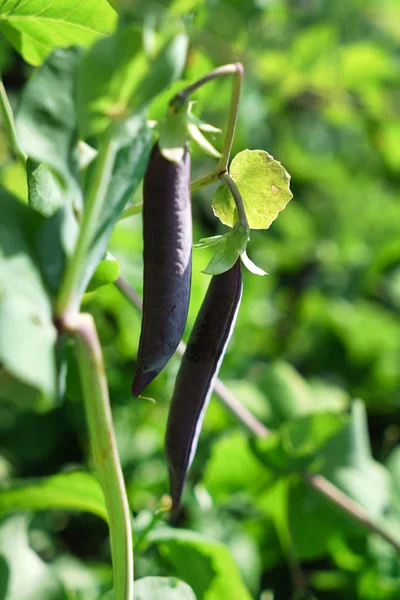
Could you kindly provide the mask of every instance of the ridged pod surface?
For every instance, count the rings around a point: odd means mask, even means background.
[[[186,477],[194,457],[204,416],[220,366],[235,324],[242,294],[242,280],[240,258],[231,269],[222,274],[213,276],[195,323],[177,376],[168,419],[165,447],[168,462],[170,479],[170,492],[173,503],[173,511],[178,509]]]
[[[187,319],[191,281],[192,243],[192,222],[190,188],[190,155],[186,147],[182,160],[178,163],[172,162],[163,157],[157,142],[153,148],[145,175],[143,187],[143,207],[144,275],[142,323],[137,360],[137,367],[132,386],[132,395],[139,396],[143,390],[166,365],[174,353],[181,339]]]

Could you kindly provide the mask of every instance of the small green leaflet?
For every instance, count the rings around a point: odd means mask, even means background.
[[[209,263],[203,273],[214,275],[220,274],[230,269],[235,263],[239,256],[247,269],[254,274],[262,276],[267,274],[266,272],[253,263],[246,253],[247,244],[250,238],[248,230],[238,221],[230,232],[224,234],[201,239],[199,244],[193,246],[200,249],[208,247],[213,247],[213,255]]]
[[[207,274],[215,275],[223,273],[228,270],[234,265],[238,258],[245,250],[249,237],[249,232],[242,224],[237,222],[231,231],[223,235],[203,239],[194,247],[203,248],[209,246],[213,246],[213,256],[206,268],[203,272]]]
[[[259,150],[244,150],[235,156],[230,167],[230,174],[241,193],[250,229],[267,229],[292,197],[289,185],[291,177],[281,164],[265,151]],[[216,190],[213,200],[213,208],[216,215],[223,223],[232,227],[236,220],[236,213],[235,204],[230,192],[226,185],[222,185]]]

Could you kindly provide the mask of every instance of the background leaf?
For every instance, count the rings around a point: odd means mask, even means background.
[[[90,512],[108,521],[103,494],[99,482],[94,476],[84,472],[70,472],[33,480],[13,481],[12,485],[5,488],[0,488],[0,512],[4,513],[18,511],[61,510],[74,510]]]
[[[25,88],[20,102],[16,119],[17,132],[21,143],[28,156],[40,163],[46,163],[61,180],[65,188],[70,189],[76,194],[77,155],[76,146],[77,142],[76,117],[74,99],[74,86],[75,72],[81,56],[81,50],[76,48],[57,50],[51,54],[44,65],[34,73]]]
[[[106,0],[60,0],[50,3],[45,0],[30,0],[22,3],[17,0],[0,0],[0,30],[13,45],[27,62],[33,65],[40,65],[55,48],[68,46],[76,44],[83,45],[89,45],[97,38],[111,31],[116,24],[117,16]]]
[[[54,402],[56,387],[55,360],[54,354],[56,334],[52,321],[52,310],[47,291],[43,284],[33,246],[34,233],[44,221],[33,210],[23,205],[4,191],[0,191],[0,365],[0,396],[21,406],[33,408],[48,408]],[[23,385],[17,389],[19,382]]]
[[[112,117],[128,117],[133,113],[141,112],[156,96],[181,75],[186,60],[187,42],[186,37],[181,34],[177,35],[161,49],[159,55],[152,60],[145,55],[142,48],[142,37],[137,24],[119,28],[114,35],[99,41],[85,54],[78,71],[77,103],[79,128],[83,138],[90,134],[98,134],[104,131]]]
[[[67,600],[67,596],[60,581],[52,568],[43,561],[39,557],[29,546],[27,530],[27,521],[25,517],[18,516],[7,520],[0,526],[0,554],[6,559],[9,571],[6,600],[28,600],[34,598],[40,598],[44,600]],[[20,577],[23,572],[25,577]]]
[[[193,588],[197,600],[212,600],[223,597],[228,597],[234,599],[250,600],[250,595],[242,582],[236,566],[228,550],[223,544],[205,539],[200,535],[189,531],[168,529],[154,532],[150,537],[151,543],[157,543],[161,553],[173,566],[176,573]]]
[[[194,593],[188,585],[174,578],[158,577],[147,577],[137,580],[135,583],[135,594],[138,600],[196,600]]]

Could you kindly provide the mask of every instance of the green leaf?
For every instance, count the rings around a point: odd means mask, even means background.
[[[346,425],[346,419],[341,415],[326,413],[307,415],[292,421],[285,422],[278,430],[273,432],[266,439],[257,439],[253,444],[257,456],[268,468],[281,474],[295,472],[314,471],[320,468],[323,463],[324,449],[328,441],[338,435]]]
[[[166,89],[169,85],[180,77],[185,66],[187,56],[188,44],[188,39],[185,33],[178,34],[162,48],[159,54],[151,64],[148,72],[142,79],[133,97],[132,108],[135,110],[139,110],[150,103],[153,98]]]
[[[79,199],[79,192],[77,188],[77,153],[76,146],[77,142],[76,119],[74,96],[74,84],[76,68],[81,56],[81,50],[77,48],[69,48],[55,51],[47,60],[45,64],[35,72],[23,89],[16,119],[17,132],[22,146],[28,155],[38,163],[43,163],[50,167],[61,180],[64,187],[69,189]]]
[[[172,82],[179,77],[185,63],[187,42],[185,36],[177,36],[161,50],[158,56],[152,60],[145,55],[142,49],[142,37],[140,29],[136,26],[120,27],[114,35],[99,41],[85,54],[78,70],[77,100],[79,128],[83,138],[90,134],[99,134],[107,128],[111,119],[129,117],[132,112],[139,112]]]
[[[292,196],[289,186],[290,176],[280,163],[265,151],[259,150],[244,150],[235,156],[231,163],[229,172],[241,193],[250,229],[267,229],[276,218],[279,212],[283,210]],[[213,200],[213,208],[215,213],[225,225],[233,226],[236,221],[235,203],[227,186],[223,185],[216,190]]]
[[[320,406],[314,399],[311,391],[307,383],[289,362],[277,361],[268,366],[263,373],[260,385],[267,396],[271,406],[272,418],[268,425],[275,427],[286,420],[291,419],[314,412],[318,412]]]
[[[133,196],[144,175],[153,142],[151,132],[145,121],[138,117],[132,117],[121,126],[120,147],[117,153],[112,176],[107,195],[107,201],[104,205],[99,219],[98,226],[92,245],[86,258],[85,276],[82,282],[81,294],[83,294],[98,264],[105,254],[110,236],[116,223],[119,219],[125,205]],[[94,162],[88,168],[88,181],[90,179]]]
[[[250,495],[267,487],[273,478],[257,460],[249,447],[248,441],[244,435],[237,432],[232,432],[213,443],[210,458],[207,462],[202,482],[215,500],[221,503],[228,501],[235,495]]]
[[[326,447],[325,464],[321,471],[326,477],[365,508],[372,519],[385,519],[386,511],[390,503],[390,475],[385,467],[373,459],[369,439],[366,410],[361,400],[353,402],[350,422],[337,437],[329,442]]]
[[[108,522],[103,493],[98,480],[87,472],[77,472],[64,473],[53,476],[27,480],[14,481],[4,489],[0,488],[0,513],[6,513],[18,511],[63,510],[75,510],[89,512],[98,516]]]
[[[156,543],[161,553],[172,565],[178,577],[187,582],[192,588],[198,600],[219,600],[224,597],[233,600],[250,600],[251,596],[242,581],[237,567],[228,549],[222,543],[209,540],[201,535],[188,530],[165,528],[151,531],[149,539],[152,543]]]
[[[216,275],[224,272],[230,269],[235,263],[246,247],[249,237],[248,230],[237,222],[231,231],[221,236],[217,239],[218,235],[212,238],[202,240],[202,245],[197,247],[204,247],[211,246],[213,251],[213,255],[209,263],[203,272],[207,274]]]
[[[27,173],[29,196],[29,204],[42,214],[48,217],[38,229],[35,242],[40,263],[41,272],[54,293],[58,292],[67,259],[73,251],[78,233],[78,224],[74,212],[72,195],[62,191],[60,183],[46,165],[42,163],[39,164],[28,158],[27,163]]]
[[[56,333],[52,320],[52,308],[49,296],[43,284],[33,247],[34,238],[39,228],[43,223],[43,218],[27,206],[23,205],[4,191],[0,191],[0,387],[0,397],[26,408],[49,408],[54,400],[56,388],[55,347]]]
[[[148,576],[138,580],[135,583],[135,598],[138,600],[196,600],[196,597],[190,587],[185,583],[175,578],[169,577],[152,577]]]
[[[16,516],[5,521],[0,528],[0,554],[6,559],[9,573],[6,600],[28,600],[32,599],[49,600],[69,600],[57,575],[50,565],[45,563],[30,547],[28,536],[28,523],[25,516]]]
[[[26,163],[28,190],[28,200],[30,205],[36,210],[46,217],[51,217],[60,209],[63,204],[63,193],[59,182],[45,163],[38,163],[30,158],[28,158]]]
[[[120,273],[120,266],[118,261],[111,255],[107,252],[106,258],[100,261],[90,281],[86,291],[88,292],[92,292],[105,285],[112,283],[119,277]]]
[[[19,0],[0,0],[0,30],[27,62],[33,65],[40,65],[55,48],[71,46],[75,44],[89,46],[98,38],[108,33],[114,29],[117,19],[117,14],[109,5],[106,0],[59,0],[50,3],[46,0],[31,0],[23,2]]]

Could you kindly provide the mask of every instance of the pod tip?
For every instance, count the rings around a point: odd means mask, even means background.
[[[151,381],[155,378],[158,373],[154,371],[142,372],[137,372],[134,377],[132,384],[132,395],[135,397],[139,397],[144,389],[149,385]]]

